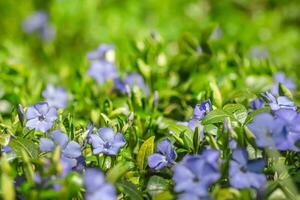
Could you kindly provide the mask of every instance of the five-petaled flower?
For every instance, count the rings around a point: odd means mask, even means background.
[[[115,188],[110,184],[106,182],[104,174],[100,170],[92,168],[90,168],[86,170],[86,172],[84,178],[85,190],[86,188],[85,199],[88,200],[116,200],[117,198]]]
[[[218,158],[219,158],[219,152],[216,150],[205,150],[202,155],[198,155],[194,156],[189,155],[185,156],[181,162],[174,167],[174,172],[173,179],[175,183],[174,191],[180,193],[179,199],[185,199],[189,196],[189,199],[205,199],[209,197],[209,193],[208,190],[211,185],[217,181],[220,177]]]
[[[118,152],[120,148],[124,146],[126,143],[124,136],[120,133],[117,133],[115,134],[112,128],[101,128],[98,130],[98,134],[90,134],[90,141],[92,145],[94,154],[98,154],[102,153],[108,155],[117,155]]]
[[[58,108],[65,108],[67,104],[68,99],[68,95],[64,88],[60,87],[55,88],[52,84],[48,84],[46,88],[43,92],[42,95],[45,99],[47,103],[51,106]]]
[[[264,166],[265,164],[263,159],[259,159],[253,160],[248,161],[248,152],[242,149],[237,149],[233,152],[232,156],[232,160],[230,162],[229,175],[229,179],[231,186],[232,186],[239,189],[244,188],[253,188],[258,189],[263,186],[264,186],[266,182],[266,178],[264,174],[263,173]]]
[[[73,141],[69,141],[67,135],[58,130],[55,130],[49,134],[50,138],[41,138],[40,141],[39,146],[40,144],[40,150],[43,152],[51,152],[54,150],[55,146],[59,146],[61,149],[61,158],[64,162],[68,163],[71,168],[76,167],[76,166],[81,155],[81,147],[77,142]]]
[[[30,128],[31,129],[39,130],[43,132],[45,132],[50,129],[53,125],[53,123],[57,118],[57,112],[55,108],[54,107],[50,107],[48,103],[46,102],[39,102],[33,106],[29,106],[27,109],[26,116],[27,120],[26,127]]]
[[[174,162],[177,156],[176,152],[172,146],[171,142],[169,139],[165,139],[163,140],[157,144],[157,148],[158,152],[153,154],[148,157],[148,164],[150,168],[154,168],[155,170],[159,170],[167,166],[167,165],[171,165],[175,163]]]

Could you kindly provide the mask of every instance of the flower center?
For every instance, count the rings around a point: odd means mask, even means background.
[[[105,150],[106,149],[110,149],[112,145],[111,144],[110,142],[106,142],[104,145]]]
[[[44,115],[40,115],[38,118],[39,121],[41,121],[45,120],[45,116]]]

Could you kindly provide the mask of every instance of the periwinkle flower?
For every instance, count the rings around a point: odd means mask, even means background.
[[[205,116],[206,114],[212,110],[212,105],[210,100],[206,100],[202,102],[201,103],[196,105],[194,109],[193,118],[193,119],[202,120]]]
[[[67,104],[68,99],[68,95],[64,88],[60,87],[55,88],[52,84],[48,84],[46,88],[42,93],[42,95],[45,99],[49,105],[58,108],[65,108]]]
[[[300,151],[300,147],[296,145],[300,140],[300,114],[293,110],[285,109],[281,109],[275,112],[275,117],[283,122],[283,127],[282,129],[278,129],[276,134],[278,138],[277,147],[280,150],[287,150],[296,151],[296,152]]]
[[[58,130],[55,130],[49,134],[50,138],[41,138],[40,141],[39,146],[40,144],[40,150],[43,152],[51,152],[54,150],[55,146],[59,146],[61,149],[61,160],[62,160],[67,163],[73,168],[73,167],[77,166],[77,160],[81,155],[81,147],[77,142],[73,141],[69,141],[67,135]]]
[[[124,136],[120,133],[117,133],[115,134],[112,128],[101,128],[98,130],[98,134],[91,134],[90,137],[91,143],[93,148],[93,152],[94,154],[98,154],[102,153],[108,155],[117,155],[118,152],[120,148],[124,146],[126,143]]]
[[[104,174],[100,170],[91,168],[89,168],[88,170],[87,168],[84,178],[84,183],[86,191],[85,195],[85,199],[88,200],[116,200],[117,198],[116,191],[114,187],[110,184],[106,182]]]
[[[263,173],[264,166],[265,164],[263,159],[259,159],[253,160],[248,161],[248,152],[242,149],[237,149],[233,152],[232,156],[232,160],[230,162],[229,175],[229,179],[231,186],[232,186],[239,189],[246,188],[251,188],[258,189],[266,184],[266,178],[264,174]]]
[[[264,107],[264,102],[262,98],[257,98],[253,100],[249,103],[251,109],[256,110]]]
[[[98,84],[102,84],[109,80],[113,80],[117,78],[118,76],[115,65],[105,60],[97,60],[93,61],[88,71],[88,75],[92,77],[96,80]]]
[[[262,95],[268,100],[270,109],[273,111],[275,111],[281,109],[287,109],[296,110],[297,108],[295,104],[292,100],[285,96],[282,96],[276,97],[272,94],[268,92]]]
[[[248,125],[248,127],[252,132],[255,135],[256,139],[255,141],[258,147],[269,147],[274,148],[275,146],[276,141],[274,141],[274,131],[277,129],[275,128],[282,129],[282,123],[280,123],[280,120],[275,120],[273,116],[269,113],[260,113],[254,117],[252,122]]]
[[[295,90],[297,86],[291,79],[287,78],[283,72],[279,72],[277,73],[273,76],[274,84],[271,89],[272,94],[277,95],[279,95],[279,83],[281,83],[282,84],[292,92],[294,92],[294,90]]]
[[[40,37],[44,40],[51,40],[55,35],[55,30],[51,27],[49,26],[48,21],[48,16],[46,12],[42,11],[38,11],[36,12],[35,12],[30,16],[25,19],[22,25],[24,32],[28,33],[32,33],[34,32],[38,33]]]
[[[90,60],[104,60],[106,59],[105,55],[110,51],[114,49],[114,45],[110,44],[102,44],[95,50],[87,53],[87,58]]]
[[[141,89],[145,95],[149,95],[149,89],[145,82],[143,77],[140,74],[136,73],[131,73],[127,74],[123,82],[121,79],[115,79],[114,84],[115,82],[115,88],[121,92],[122,93],[127,93],[126,85],[127,85],[131,88],[132,88],[136,87]]]
[[[158,153],[151,154],[148,158],[148,163],[149,167],[155,169],[155,170],[159,170],[167,166],[168,165],[173,165],[177,156],[176,152],[172,146],[172,144],[170,140],[168,139],[164,139],[157,144],[157,147]]]
[[[215,150],[205,150],[202,155],[193,156],[189,155],[185,156],[182,161],[178,164],[174,166],[174,172],[173,179],[175,182],[175,186],[174,188],[175,192],[180,193],[179,199],[186,199],[187,196],[192,199],[200,199],[198,198],[204,199],[209,197],[209,193],[208,190],[211,185],[217,181],[220,177],[219,166],[218,162],[219,152]]]
[[[27,109],[26,116],[27,120],[26,127],[32,129],[39,130],[43,132],[45,132],[50,129],[53,125],[53,123],[57,118],[57,112],[55,108],[54,107],[50,107],[48,103],[46,102],[39,102],[33,106],[29,106]]]

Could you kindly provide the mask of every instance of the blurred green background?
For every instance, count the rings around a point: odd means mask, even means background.
[[[98,87],[86,75],[89,65],[86,57],[86,53],[98,47],[99,43],[113,43],[116,47],[116,61],[117,67],[121,74],[128,71],[141,71],[152,90],[160,90],[161,98],[165,98],[168,105],[171,94],[163,90],[171,87],[178,93],[191,94],[192,97],[180,97],[186,106],[185,101],[194,101],[199,100],[199,92],[206,89],[212,75],[220,87],[225,102],[236,95],[231,91],[243,91],[246,87],[252,89],[251,93],[257,94],[265,90],[264,85],[271,85],[272,74],[280,70],[285,72],[295,81],[300,74],[300,1],[294,0],[285,1],[277,0],[161,0],[47,0],[30,0],[24,1],[10,0],[0,2],[0,96],[14,105],[20,102],[26,106],[42,99],[40,95],[46,83],[51,82],[65,87],[74,95],[73,102],[83,97],[95,98],[102,96],[97,93],[86,92],[86,88]],[[45,10],[49,15],[49,22],[56,30],[56,36],[52,41],[44,42],[36,34],[27,34],[22,31],[22,24],[23,20],[37,10]],[[205,60],[198,63],[190,60],[196,54],[185,50],[191,45],[195,50],[197,44],[203,44],[205,53],[209,56],[209,61]],[[145,76],[145,71],[150,70],[151,76]],[[143,73],[142,63],[148,67]],[[152,60],[158,59],[161,65]],[[188,60],[182,55],[189,55]],[[200,79],[202,84],[197,85]]]

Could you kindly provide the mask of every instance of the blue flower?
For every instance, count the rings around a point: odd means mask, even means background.
[[[117,199],[116,192],[115,188],[110,184],[106,182],[104,175],[101,171],[97,169],[90,168],[86,170],[86,173],[84,177],[84,182],[86,190],[85,197],[86,200],[115,200]]]
[[[54,107],[50,107],[47,102],[39,102],[33,106],[29,106],[27,109],[26,116],[27,120],[26,127],[30,128],[31,129],[39,130],[43,132],[45,132],[50,129],[53,125],[53,123],[57,118],[57,112],[55,108]]]
[[[210,100],[206,100],[202,102],[201,103],[196,105],[194,109],[193,118],[193,119],[202,120],[205,116],[206,114],[212,110],[212,105]]]
[[[294,102],[287,97],[286,96],[282,96],[276,97],[272,94],[268,92],[262,95],[268,100],[269,104],[271,110],[274,111],[281,109],[281,108],[286,109],[296,110],[297,108]]]
[[[112,128],[101,128],[98,130],[98,134],[91,134],[90,136],[90,140],[93,148],[93,152],[94,154],[98,154],[102,153],[108,155],[117,155],[118,152],[120,148],[124,146],[126,143],[126,142],[122,134],[120,133],[115,134]]]
[[[283,122],[283,128],[278,130],[275,135],[278,137],[277,147],[279,150],[283,150],[300,151],[300,150],[299,146],[295,145],[300,141],[300,114],[293,110],[285,109],[281,109],[275,112],[275,117],[282,122]]]
[[[274,141],[274,131],[275,133],[277,128],[281,130],[283,126],[280,120],[276,120],[270,113],[260,113],[254,117],[252,122],[248,125],[248,127],[254,135],[255,135],[256,139],[255,141],[258,147],[266,147],[275,148],[276,145],[276,141]]]
[[[48,16],[46,12],[42,11],[39,11],[35,12],[30,16],[25,19],[22,25],[24,32],[28,33],[32,33],[34,32],[38,33],[41,38],[42,39],[48,41],[52,39],[55,35],[55,30],[51,27],[49,26],[48,21]]]
[[[48,84],[45,90],[43,91],[42,95],[45,99],[49,105],[57,108],[65,108],[67,104],[68,99],[68,95],[66,91],[61,87],[55,88],[52,84]]]
[[[90,60],[106,60],[106,57],[105,57],[108,52],[114,49],[114,45],[110,44],[102,44],[95,50],[87,53],[87,58]]]
[[[248,104],[250,104],[250,108],[254,110],[256,110],[260,108],[263,108],[264,106],[264,102],[262,98],[257,98],[253,100]]]
[[[173,148],[170,140],[169,139],[165,139],[163,140],[157,144],[157,149],[159,153],[155,153],[149,156],[148,159],[148,164],[150,168],[154,168],[155,170],[159,170],[167,166],[168,165],[174,164],[174,162],[177,156],[176,152]]]
[[[114,80],[115,86],[115,88],[119,91],[124,94],[128,92],[127,88],[126,90],[126,85],[127,85],[131,88],[132,88],[136,87],[141,89],[145,95],[149,95],[149,89],[145,82],[143,77],[140,74],[136,73],[131,73],[127,74],[123,82],[120,78]]]
[[[93,61],[88,71],[88,75],[92,77],[96,80],[98,84],[102,84],[109,80],[113,80],[117,78],[118,76],[115,65],[105,60],[97,60]]]
[[[173,180],[175,181],[175,186],[174,188],[175,192],[180,193],[179,199],[185,199],[186,196],[190,197],[191,199],[208,198],[209,195],[208,190],[211,185],[217,181],[220,177],[218,160],[219,152],[215,150],[205,150],[202,155],[198,156],[194,156],[188,155],[184,157],[181,163],[175,165],[174,170]]]
[[[273,77],[274,82],[275,82],[271,89],[272,94],[277,95],[279,95],[279,90],[278,92],[279,87],[279,83],[281,83],[282,84],[292,92],[294,92],[294,90],[295,90],[297,86],[292,80],[287,78],[283,72],[280,72],[276,73]]]
[[[60,146],[61,150],[61,160],[62,160],[67,163],[73,168],[73,167],[77,166],[77,160],[81,155],[81,147],[77,142],[73,141],[69,141],[67,135],[63,133],[58,130],[55,130],[49,134],[50,138],[41,138],[39,143],[40,149],[43,152],[51,152],[54,150],[55,146]]]
[[[232,186],[239,189],[244,188],[253,188],[258,189],[266,184],[266,178],[263,172],[264,167],[265,163],[264,163],[263,159],[259,159],[253,160],[248,161],[248,155],[247,151],[241,149],[237,149],[233,152],[232,156],[232,160],[230,162],[229,175],[229,179],[231,186]]]

